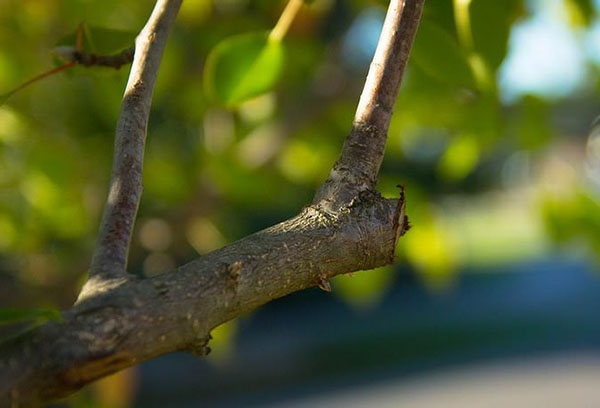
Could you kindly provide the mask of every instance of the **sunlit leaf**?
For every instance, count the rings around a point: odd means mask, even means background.
[[[564,4],[566,8],[566,16],[568,19],[570,24],[576,27],[579,26],[589,26],[592,21],[595,14],[593,2],[592,0],[565,0]]]
[[[46,308],[40,309],[28,309],[6,308],[0,308],[0,325],[17,323],[31,321],[46,321],[48,320],[61,321],[61,315],[59,311],[55,309]]]
[[[225,362],[229,358],[231,357],[235,350],[235,340],[238,330],[238,320],[234,319],[223,324],[212,330],[211,333],[212,339],[210,343],[210,353],[208,356],[211,361],[217,364]]]
[[[393,268],[387,267],[383,267],[372,270],[356,272],[354,276],[346,275],[339,276],[333,279],[334,287],[333,293],[342,298],[350,304],[359,308],[369,307],[378,303],[393,285],[394,272]]]
[[[568,194],[558,197],[549,196],[544,198],[542,205],[542,213],[550,236],[557,242],[563,243],[571,241],[578,238],[583,238],[595,251],[600,258],[600,204],[598,201],[584,193],[578,192],[572,194]]]
[[[441,27],[430,21],[424,20],[421,24],[415,40],[414,47],[411,55],[415,63],[428,74],[439,80],[463,87],[475,87],[475,79],[467,58],[453,37]]]
[[[227,107],[233,107],[253,97],[271,90],[276,84],[280,78],[284,61],[284,48],[280,42],[270,41],[266,32],[244,34],[229,38],[218,44],[212,51],[207,59],[204,72],[205,90],[208,97],[214,101]]]
[[[451,180],[458,180],[462,179],[470,174],[477,164],[479,160],[479,147],[476,141],[473,137],[466,136],[462,136],[453,140],[439,162],[438,169],[442,177]]]
[[[455,241],[450,232],[439,223],[423,220],[418,223],[416,223],[407,235],[403,237],[405,253],[408,260],[417,270],[425,283],[433,290],[439,290],[447,288],[451,283],[455,275],[456,261]]]
[[[297,139],[290,142],[283,150],[279,157],[278,166],[282,174],[288,179],[298,183],[313,184],[321,182],[327,173],[328,166],[330,166],[330,160],[331,152],[325,145],[320,150],[315,148],[306,140]]]

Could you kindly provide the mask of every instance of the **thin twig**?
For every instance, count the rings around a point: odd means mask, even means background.
[[[134,48],[133,46],[113,55],[101,55],[87,52],[74,47],[68,47],[63,46],[55,48],[54,51],[58,56],[72,63],[86,67],[98,66],[105,67],[111,67],[117,69],[133,61],[134,53]]]
[[[322,202],[325,208],[335,210],[348,203],[362,191],[374,189],[384,153],[388,130],[399,88],[408,60],[411,47],[420,21],[424,0],[391,0],[378,44],[357,109],[352,129],[343,146],[341,156],[335,164],[327,180],[318,191],[313,202]]]
[[[72,67],[77,64],[74,62],[69,62],[47,71],[23,83],[16,88],[5,94],[6,98],[7,97],[17,92],[31,84],[42,79],[62,71]]]
[[[104,277],[126,276],[126,266],[131,237],[142,190],[142,167],[147,126],[151,101],[158,70],[169,32],[183,0],[158,0],[148,21],[136,39],[135,54],[128,82],[126,88],[116,129],[115,144],[109,196],[105,208],[90,269],[90,277]]]
[[[117,54],[111,55],[102,55],[90,54],[73,47],[58,47],[55,51],[58,55],[67,61],[69,61],[59,66],[44,72],[25,82],[12,90],[0,96],[0,99],[4,100],[26,87],[47,77],[58,73],[78,65],[89,67],[95,66],[110,67],[118,69],[127,64],[132,62],[134,53],[134,47],[126,49]]]
[[[290,27],[296,15],[300,9],[303,3],[303,0],[289,0],[276,25],[271,31],[269,35],[269,39],[273,41],[281,41],[286,34]]]

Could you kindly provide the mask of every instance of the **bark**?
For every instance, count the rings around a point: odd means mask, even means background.
[[[370,66],[369,72],[361,95],[351,131],[344,144],[340,157],[333,167],[327,180],[317,192],[314,202],[325,201],[334,212],[362,191],[374,189],[377,181],[377,175],[383,159],[388,130],[399,88],[422,13],[423,0],[390,1],[390,3],[376,51]]]
[[[376,54],[358,109],[353,129],[343,147],[341,156],[313,203],[293,218],[250,236],[180,267],[174,271],[148,279],[141,279],[125,273],[125,264],[130,236],[141,189],[141,165],[146,124],[152,89],[167,32],[181,1],[158,0],[155,10],[136,44],[136,54],[118,125],[111,193],[101,228],[91,276],[73,308],[63,313],[63,321],[47,323],[0,347],[0,407],[22,407],[37,406],[68,395],[89,382],[156,356],[178,350],[186,350],[200,356],[207,354],[211,329],[271,300],[311,286],[328,288],[327,279],[340,274],[377,267],[393,262],[396,241],[408,228],[403,190],[399,199],[384,199],[374,189],[377,173],[383,156],[386,134],[397,91],[420,16],[423,0],[392,0]],[[123,175],[132,176],[134,180],[122,180]]]
[[[70,56],[70,59],[80,65],[87,67],[95,66],[108,67],[119,69],[124,65],[131,63],[133,61],[135,46],[124,50],[119,53],[112,55],[99,55],[91,53],[87,53],[82,51],[73,50]]]
[[[95,379],[156,356],[176,350],[188,350],[200,356],[206,354],[210,330],[216,326],[271,300],[301,289],[317,285],[323,280],[338,274],[380,266],[392,262],[397,235],[401,232],[398,220],[404,217],[403,201],[384,199],[374,193],[364,194],[338,215],[333,216],[313,206],[307,207],[296,217],[241,240],[183,266],[172,272],[149,279],[130,278],[110,289],[88,296],[64,315],[64,322],[47,324],[4,347],[0,353],[0,396],[11,397],[16,406],[32,406],[67,395]]]
[[[127,257],[135,220],[142,192],[142,168],[147,127],[152,97],[160,63],[170,29],[179,10],[182,0],[158,0],[148,21],[136,39],[135,52],[130,75],[126,88],[116,129],[113,164],[109,194],[105,208],[90,269],[91,283],[95,283],[101,280],[126,275]]]

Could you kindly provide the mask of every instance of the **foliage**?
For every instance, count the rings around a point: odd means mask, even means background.
[[[279,79],[283,66],[284,52],[281,42],[270,40],[268,32],[259,32],[244,34],[230,38],[218,44],[209,55],[207,59],[204,74],[204,82],[207,95],[214,101],[228,107],[233,107],[253,97],[268,92]]]
[[[35,321],[42,322],[48,320],[61,320],[60,313],[53,309],[18,309],[4,308],[0,310],[0,325],[6,324],[17,323],[25,321]]]

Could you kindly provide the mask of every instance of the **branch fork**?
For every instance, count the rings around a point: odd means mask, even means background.
[[[328,178],[317,192],[312,203],[293,218],[251,235],[184,265],[171,272],[145,279],[134,277],[126,272],[127,255],[142,189],[141,177],[146,130],[153,89],[166,40],[182,0],[157,0],[154,11],[136,41],[135,54],[117,126],[110,191],[90,269],[90,277],[74,306],[63,314],[64,322],[50,322],[0,347],[0,408],[36,406],[66,396],[92,381],[145,360],[176,350],[187,350],[201,356],[209,352],[210,330],[273,299],[316,285],[327,292],[331,290],[328,280],[334,276],[393,263],[397,240],[409,229],[403,187],[399,199],[384,199],[374,188],[383,156],[388,127],[399,86],[422,10],[423,0],[392,0],[359,104],[352,129]]]

